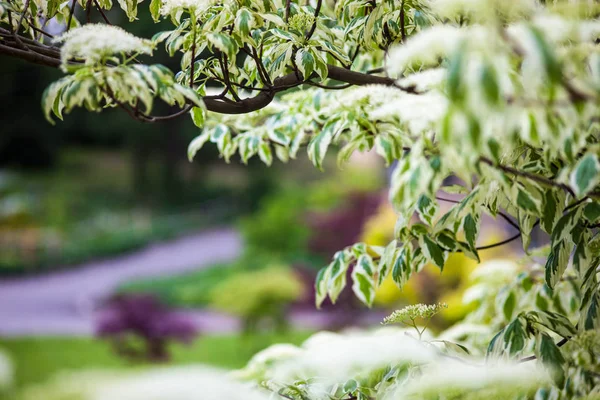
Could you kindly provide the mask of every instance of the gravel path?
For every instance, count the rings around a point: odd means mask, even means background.
[[[90,263],[79,267],[44,275],[0,280],[0,336],[33,335],[89,335],[93,333],[94,321],[93,305],[112,293],[122,283],[135,278],[148,278],[185,272],[216,263],[231,260],[238,256],[243,246],[238,233],[231,229],[222,228],[207,231],[168,242],[152,245],[139,251],[115,258]],[[195,320],[208,330],[222,331],[237,329],[237,320],[221,315],[199,312],[194,315]]]

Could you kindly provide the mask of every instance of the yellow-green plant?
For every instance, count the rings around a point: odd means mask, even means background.
[[[236,274],[216,286],[212,291],[211,307],[241,317],[244,324],[244,331],[249,332],[260,328],[259,324],[267,319],[279,329],[285,328],[286,322],[286,306],[301,296],[303,292],[302,284],[292,271],[284,267],[278,266],[272,266],[264,269]]]

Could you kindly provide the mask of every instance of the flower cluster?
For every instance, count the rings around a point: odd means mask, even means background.
[[[154,47],[154,43],[150,40],[139,38],[124,30],[118,27],[104,24],[86,24],[88,25],[73,29],[67,32],[54,40],[57,43],[65,43],[61,48],[61,58],[64,69],[72,59],[84,59],[87,65],[93,65],[102,61],[108,56],[120,54],[151,54]]]
[[[313,24],[315,19],[313,15],[308,14],[304,13],[299,13],[292,16],[289,21],[289,27],[298,31],[303,32],[309,29]]]
[[[397,310],[383,320],[383,324],[401,323],[405,321],[414,320],[418,318],[428,319],[431,318],[442,310],[448,307],[446,303],[431,304],[433,305],[418,304],[407,306],[399,310]]]
[[[207,9],[210,7],[219,3],[224,3],[223,1],[217,0],[162,0],[162,6],[160,10],[162,15],[168,15],[175,11],[184,10],[191,10],[202,11]]]

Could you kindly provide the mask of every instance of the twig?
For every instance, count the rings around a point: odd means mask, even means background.
[[[530,356],[519,359],[519,363],[522,363],[530,361],[537,359],[537,356],[535,355],[532,355]],[[562,339],[557,343],[556,344],[557,347],[561,347],[565,345],[570,339],[570,337],[566,337]]]
[[[231,94],[237,102],[240,102],[241,100],[233,88],[231,84],[229,73],[228,69],[226,65],[227,61],[227,56],[223,54],[222,53],[220,58],[219,56],[219,61],[225,82],[225,84]]]
[[[23,12],[22,12],[18,21],[17,26],[15,31],[15,35],[20,31],[24,18],[28,11],[30,3],[30,0],[25,0],[24,6],[23,8]]]
[[[91,14],[92,4],[92,0],[87,0],[86,5],[86,19],[87,23],[90,23],[91,21]]]
[[[404,44],[406,40],[405,23],[405,16],[404,5],[404,1],[402,1],[400,9],[400,23],[401,35],[402,43]]]
[[[74,12],[76,1],[77,0],[72,0],[71,6],[69,11],[69,15],[67,23],[66,31],[68,32],[70,28]]]
[[[320,13],[321,8],[322,4],[322,0],[317,0],[317,4],[314,13],[314,20],[310,29],[306,35],[306,37],[305,35],[307,42],[311,38],[315,31],[317,24],[318,20],[318,16]]]
[[[501,164],[497,164],[488,158],[484,157],[480,157],[479,162],[483,163],[488,165],[502,170],[509,173],[529,179],[548,186],[557,187],[562,189],[567,192],[575,198],[576,196],[574,192],[568,185],[556,182],[548,178],[542,176],[519,170],[515,168],[507,166]]]
[[[334,90],[340,90],[345,89],[352,86],[351,84],[347,83],[347,84],[331,86],[322,84],[315,82],[309,81],[304,82],[309,85],[325,89]]]
[[[106,23],[106,24],[111,25],[112,25],[107,17],[105,13],[100,6],[98,2],[98,0],[93,0],[96,7],[99,12]]]
[[[285,15],[285,22],[287,23],[289,21],[291,5],[291,0],[286,0]]]

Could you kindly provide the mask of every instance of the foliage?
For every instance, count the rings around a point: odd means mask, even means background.
[[[239,204],[223,199],[229,193],[222,188],[211,188],[197,180],[193,180],[195,187],[179,200],[187,207],[173,207],[155,196],[151,202],[143,204],[137,203],[129,185],[131,172],[127,164],[127,154],[120,152],[93,151],[81,148],[72,148],[63,152],[56,168],[47,172],[33,171],[3,172],[0,177],[0,275],[13,275],[51,270],[75,265],[97,258],[110,256],[135,249],[157,240],[167,240],[182,234],[225,220],[240,210]]]
[[[155,122],[188,114],[202,131],[189,145],[189,159],[207,142],[214,144],[226,162],[238,157],[245,164],[254,156],[267,165],[296,158],[303,144],[313,165],[322,170],[327,152],[337,145],[340,165],[355,152],[375,150],[392,169],[389,198],[397,215],[394,238],[384,246],[359,243],[338,250],[316,278],[316,305],[328,298],[335,303],[347,283],[365,305],[372,306],[377,289],[389,275],[400,288],[429,262],[442,270],[450,254],[459,252],[479,262],[479,252],[520,238],[525,252],[531,252],[531,233],[536,227],[548,234],[550,244],[543,256],[543,267],[534,266],[511,279],[494,298],[494,314],[486,311],[493,304],[487,300],[468,318],[479,319],[498,330],[487,347],[488,363],[482,373],[466,380],[454,379],[458,364],[444,365],[426,344],[399,341],[392,335],[345,341],[300,359],[289,368],[279,367],[265,386],[289,398],[379,398],[383,396],[450,397],[516,397],[537,394],[539,398],[584,397],[598,382],[589,365],[572,369],[560,346],[600,327],[600,294],[597,274],[600,255],[598,243],[600,176],[598,133],[598,107],[600,92],[600,5],[590,1],[484,0],[357,0],[296,2],[154,0],[148,4],[154,21],[169,20],[173,29],[158,33],[149,42],[103,24],[80,27],[73,15],[74,2],[19,0],[0,4],[3,43],[0,52],[36,63],[62,68],[66,75],[49,86],[41,102],[46,115],[60,118],[77,106],[94,111],[117,106],[140,121]],[[486,246],[477,245],[481,222],[485,215],[509,221],[519,232],[506,240]],[[138,62],[161,43],[171,55],[181,55],[179,73],[158,65]],[[64,42],[60,48],[43,44],[39,34],[51,18],[67,23],[69,31],[53,42]],[[441,216],[437,196],[439,191],[464,195]],[[154,102],[159,99],[182,110],[165,116],[151,115]],[[130,20],[136,19],[138,1],[124,0],[118,3]],[[111,1],[79,2],[89,12],[112,8]],[[519,365],[493,366],[496,361],[517,358],[530,351],[534,352]],[[417,376],[442,378],[443,384],[426,386],[415,382]],[[377,372],[375,377],[358,375],[352,369],[359,365]],[[554,380],[552,385],[539,375],[539,366],[544,366]],[[107,36],[85,42],[91,33]]]
[[[218,310],[236,315],[242,318],[244,325],[244,332],[250,332],[260,329],[259,323],[269,320],[278,328],[284,328],[286,323],[285,316],[285,307],[300,297],[303,291],[303,286],[293,272],[280,266],[268,266],[260,270],[239,273],[222,282],[213,288],[211,306]]]
[[[6,354],[4,350],[0,348],[0,395],[10,390],[12,387],[14,379],[14,369],[12,361]]]
[[[218,264],[189,273],[166,277],[160,277],[149,279],[144,279],[128,282],[119,287],[118,293],[127,294],[151,294],[157,297],[162,302],[169,306],[176,307],[206,307],[211,302],[211,293],[216,285],[234,275],[244,268],[240,262],[233,265],[227,264]]]
[[[18,400],[32,400],[42,398],[50,400],[81,400],[125,398],[129,400],[146,400],[150,398],[157,400],[165,400],[175,398],[185,400],[204,399],[208,400],[235,399],[265,400],[265,396],[255,388],[231,379],[221,371],[203,366],[188,366],[165,368],[157,368],[141,371],[118,372],[86,371],[58,377],[43,385],[31,387],[24,391]],[[198,393],[198,388],[202,388],[202,394]]]
[[[20,389],[33,385],[39,385],[58,375],[84,370],[107,370],[140,369],[150,365],[141,363],[134,366],[113,352],[109,343],[94,338],[23,337],[0,339],[1,345],[13,362],[14,382],[15,386]],[[299,344],[309,336],[309,332],[290,331],[283,333],[261,333],[243,337],[237,334],[223,334],[219,335],[209,334],[200,336],[190,345],[174,343],[170,346],[171,359],[169,365],[187,365],[193,363],[201,363],[221,368],[242,368],[255,352],[277,342],[284,342]]]
[[[169,359],[168,346],[171,341],[177,341],[185,343],[191,342],[197,333],[196,328],[191,321],[169,310],[155,298],[149,295],[118,295],[109,300],[102,311],[102,315],[97,325],[96,332],[98,336],[109,340],[117,354],[134,361],[139,360],[145,360],[157,362],[165,361]]]

